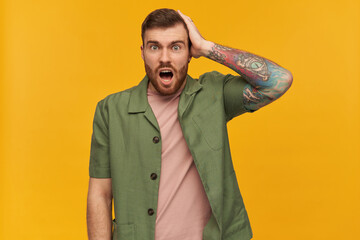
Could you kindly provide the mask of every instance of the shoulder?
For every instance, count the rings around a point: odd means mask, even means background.
[[[200,75],[198,79],[194,79],[201,85],[201,90],[198,95],[198,97],[203,97],[207,99],[221,99],[223,95],[224,84],[226,77],[228,76],[216,71],[210,71],[212,72],[207,72],[201,75]]]
[[[228,74],[223,74],[217,71],[212,71],[202,74],[199,78],[199,82],[202,84],[218,84],[223,85],[225,80],[227,79],[233,76],[234,75]]]
[[[135,86],[128,89],[113,93],[109,94],[97,102],[100,107],[104,107],[109,105],[120,104],[118,103],[122,104],[128,101],[129,97],[131,93],[137,86]]]

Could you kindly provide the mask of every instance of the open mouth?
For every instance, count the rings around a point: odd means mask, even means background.
[[[160,75],[159,73],[161,79],[165,82],[167,82],[171,81],[171,80],[173,76],[173,72],[170,70],[164,70],[160,71]]]

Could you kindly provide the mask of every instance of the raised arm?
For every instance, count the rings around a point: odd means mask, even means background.
[[[206,57],[224,65],[232,69],[245,79],[248,83],[243,92],[244,106],[249,110],[256,110],[272,102],[280,97],[289,89],[292,83],[292,74],[287,70],[275,63],[267,59],[248,52],[223,46],[204,39],[199,32],[192,20],[187,16],[178,11],[185,21],[189,30],[189,36],[192,44],[191,49],[191,53],[194,58]]]

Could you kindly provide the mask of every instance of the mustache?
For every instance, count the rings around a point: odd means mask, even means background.
[[[161,68],[171,68],[175,73],[176,71],[176,69],[171,65],[173,64],[167,63],[161,63],[157,68],[156,70],[159,70]]]

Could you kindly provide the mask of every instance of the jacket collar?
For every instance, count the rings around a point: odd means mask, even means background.
[[[128,113],[134,113],[145,112],[149,105],[148,103],[147,96],[148,79],[147,75],[146,75],[139,84],[138,86],[134,87],[132,91],[130,93],[130,97],[128,107]],[[184,89],[181,94],[180,99],[184,94],[187,95],[191,95],[201,90],[203,85],[200,84],[199,81],[193,79],[191,76],[187,75],[186,83]]]

